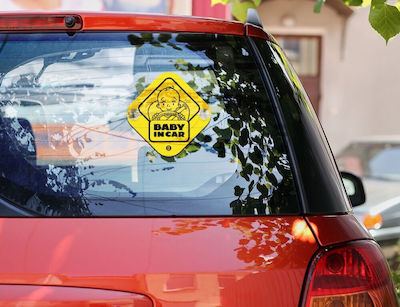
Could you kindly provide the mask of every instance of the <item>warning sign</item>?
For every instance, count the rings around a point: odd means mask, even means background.
[[[160,154],[167,157],[174,156],[181,152],[209,123],[211,116],[210,109],[208,105],[180,76],[174,73],[163,73],[144,90],[132,103],[129,107],[127,115],[130,125]]]

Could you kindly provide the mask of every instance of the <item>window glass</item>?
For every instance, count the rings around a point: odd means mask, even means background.
[[[271,79],[281,107],[290,138],[293,145],[295,157],[296,158],[304,192],[305,203],[307,212],[314,213],[331,213],[346,212],[350,210],[350,205],[332,154],[321,126],[309,100],[297,76],[283,52],[281,48],[275,44],[259,39],[255,39],[256,44],[264,61]]]
[[[249,215],[295,213],[299,211],[290,163],[265,89],[244,37],[218,35],[153,33],[79,33],[72,35],[51,33],[47,34],[22,34],[2,35],[0,66],[2,76],[0,112],[0,197],[8,204],[0,213],[4,215],[16,215],[21,209],[31,214],[51,216],[233,215]],[[130,125],[127,118],[127,109],[165,73],[173,74],[208,105],[210,111],[204,115],[211,120],[182,150],[172,156],[164,156]],[[157,120],[169,125],[179,110],[175,108],[162,116],[157,115]],[[154,104],[161,112],[166,106]],[[172,93],[178,89],[172,86],[168,88]]]

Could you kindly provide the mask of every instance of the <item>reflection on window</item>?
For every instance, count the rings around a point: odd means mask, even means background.
[[[243,37],[215,35],[152,33],[78,33],[72,37],[65,34],[35,34],[17,34],[9,35],[2,52],[8,62],[1,63],[5,73],[0,88],[0,196],[20,207],[40,215],[55,216],[108,216],[189,215],[257,215],[295,213],[299,211],[290,165],[275,117],[258,69]],[[211,110],[211,121],[191,143],[174,157],[162,157],[127,123],[127,108],[161,73],[172,72],[178,75],[207,102]],[[26,52],[19,52],[22,43]]]
[[[190,274],[180,275],[175,274],[171,274],[166,282],[165,287],[165,291],[179,291],[185,289],[194,289],[195,287],[195,275]]]
[[[218,283],[220,288],[225,288],[231,285],[235,282],[236,282],[236,276],[234,275],[226,275],[220,274],[222,275],[218,275]]]

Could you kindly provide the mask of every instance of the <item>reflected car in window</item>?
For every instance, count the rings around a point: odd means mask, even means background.
[[[1,14],[0,22],[0,245],[0,303],[6,305],[79,306],[348,306],[356,301],[359,306],[397,306],[396,296],[387,265],[377,244],[351,213],[350,203],[325,136],[305,91],[282,50],[271,36],[257,25],[202,18],[105,13],[68,13]],[[363,193],[354,188],[355,196],[362,201]]]

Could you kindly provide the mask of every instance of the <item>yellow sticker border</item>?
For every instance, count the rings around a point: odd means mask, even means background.
[[[162,156],[171,157],[178,155],[183,149],[187,147],[196,136],[207,127],[211,119],[211,110],[208,104],[198,95],[196,91],[191,88],[178,74],[170,72],[166,72],[161,74],[143,90],[141,94],[129,105],[127,112],[127,118],[130,125],[150,146]],[[167,82],[168,80],[178,87],[192,103],[197,106],[196,111],[192,116],[189,112],[188,121],[188,138],[184,141],[180,140],[156,141],[152,141],[150,135],[152,120],[142,112],[141,106],[143,106],[163,84]],[[135,119],[132,114],[134,114],[138,111],[145,121],[141,120],[142,129],[139,124],[137,124],[138,118]],[[208,113],[208,117],[204,120],[199,114],[202,110]],[[144,133],[143,125],[147,125],[146,133]],[[165,120],[165,122],[172,122],[175,120]],[[151,106],[154,102],[150,102],[149,110]],[[195,120],[195,125],[191,120]],[[163,150],[162,146],[166,146]],[[187,105],[188,103],[182,100]]]

